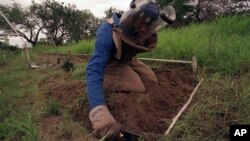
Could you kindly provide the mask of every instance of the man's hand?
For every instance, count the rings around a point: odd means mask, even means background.
[[[120,132],[120,124],[116,123],[115,119],[114,118],[110,113],[107,107],[108,106],[102,105],[98,105],[100,106],[97,106],[93,109],[90,111],[89,115],[90,121],[91,119],[92,126],[94,130],[93,133],[96,137],[100,138],[104,136],[109,137],[111,137],[118,136]]]

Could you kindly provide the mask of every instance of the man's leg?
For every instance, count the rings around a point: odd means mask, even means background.
[[[135,59],[131,62],[131,66],[135,72],[137,72],[140,76],[140,77],[143,81],[147,81],[148,80],[157,82],[157,78],[155,74],[152,69],[148,66],[146,65],[138,59],[137,58]]]
[[[128,92],[143,93],[147,90],[146,89],[139,75],[127,64],[122,64],[117,62],[113,62],[113,63],[107,66],[104,77],[104,87],[106,91],[111,92]]]

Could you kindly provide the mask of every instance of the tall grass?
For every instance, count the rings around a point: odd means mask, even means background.
[[[190,60],[193,53],[196,57],[199,65],[204,68],[209,70],[218,71],[216,72],[235,73],[241,71],[246,71],[250,70],[250,30],[250,19],[246,16],[233,16],[229,17],[222,17],[218,19],[211,23],[205,23],[197,25],[193,24],[190,26],[181,28],[177,30],[171,29],[164,30],[159,33],[159,41],[158,46],[153,52],[140,55],[146,57],[158,58],[173,59],[179,59]]]
[[[76,79],[81,80],[85,80],[86,76],[86,68],[85,70],[86,66],[86,63],[85,62],[77,65],[76,65],[75,69],[72,73],[73,78]]]
[[[39,135],[37,127],[33,122],[39,115],[38,110],[41,106],[38,94],[37,96],[38,87],[36,82],[40,80],[43,76],[32,70],[28,69],[28,65],[26,59],[22,58],[21,54],[17,54],[14,56],[10,56],[5,62],[6,65],[1,66],[0,73],[0,117],[0,139],[6,139],[32,141],[39,140]]]
[[[46,52],[52,53],[56,53],[58,49],[59,53],[69,53],[69,50],[71,53],[86,54],[91,54],[93,50],[94,42],[96,40],[92,40],[88,39],[89,40],[84,40],[77,43],[67,44],[66,44],[62,46],[58,46],[58,47],[50,45],[40,45],[33,48],[35,49],[31,49],[31,53],[48,53]]]
[[[40,139],[40,135],[38,130],[36,126],[33,122],[31,118],[31,116],[27,116],[29,117],[25,117],[22,119],[18,120],[11,118],[6,119],[3,123],[0,123],[0,139],[11,138],[13,139],[11,140],[15,140],[32,141],[39,141]]]

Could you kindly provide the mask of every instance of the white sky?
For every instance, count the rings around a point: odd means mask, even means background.
[[[110,8],[111,6],[117,9],[121,10],[125,10],[128,8],[131,1],[132,0],[55,0],[58,2],[64,2],[64,5],[71,4],[72,4],[76,5],[77,9],[81,10],[88,9],[96,16],[98,17],[102,17],[105,16],[104,11]],[[22,40],[17,37],[12,37],[10,38],[9,39],[9,43],[12,45],[17,45],[21,46],[23,44]],[[19,3],[25,7],[28,7],[31,3],[32,0],[13,0],[18,3]],[[7,5],[5,4],[10,4],[14,1],[12,0],[0,0],[0,4]],[[33,0],[36,2],[40,2],[42,0]]]
[[[95,16],[100,17],[104,16],[105,15],[104,12],[106,10],[112,6],[113,7],[120,10],[126,10],[129,6],[129,2],[130,4],[131,0],[55,0],[58,2],[63,2],[66,4],[75,4],[77,8],[78,9],[82,10],[85,9],[89,9]],[[26,7],[30,5],[32,0],[14,0],[15,2],[19,3],[24,6]],[[0,4],[11,4],[13,0],[4,0],[0,0]],[[40,2],[40,0],[33,0],[36,2]]]

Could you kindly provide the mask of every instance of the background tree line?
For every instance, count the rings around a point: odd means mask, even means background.
[[[77,42],[88,37],[94,36],[96,28],[100,22],[100,19],[96,17],[88,10],[81,10],[77,9],[75,5],[70,4],[66,5],[63,3],[58,2],[54,0],[46,0],[41,3],[37,3],[33,0],[32,3],[27,9],[25,9],[15,2],[11,5],[0,5],[0,9],[14,26],[21,37],[25,39],[34,46],[37,44],[39,35],[42,33],[47,37],[43,40],[49,41],[54,44],[58,46],[58,45],[62,45],[65,40],[69,42]],[[0,21],[0,37],[3,37],[7,35],[12,36],[17,36],[15,33],[3,18],[1,16]]]
[[[11,5],[0,5],[0,9],[6,16],[16,28],[19,35],[25,39],[34,46],[36,46],[38,42],[40,33],[42,33],[47,37],[43,39],[44,43],[49,41],[53,44],[57,45],[62,45],[65,41],[70,42],[77,42],[84,39],[95,36],[95,33],[98,26],[103,19],[96,17],[88,10],[80,10],[74,5],[69,4],[65,5],[64,3],[58,2],[55,0],[45,0],[40,3],[33,1],[31,5],[26,9],[22,8],[19,4],[15,3]],[[191,4],[189,0],[158,0],[161,7],[168,5],[173,5],[176,10],[177,19],[174,25],[179,26],[185,25],[191,22],[201,22],[213,20],[217,16],[240,13],[249,14],[250,8],[250,0],[191,0],[196,4]],[[1,16],[0,21],[0,37],[11,36],[17,36],[10,27],[5,20]],[[124,11],[111,7],[104,12],[107,18],[111,17],[113,12],[123,13]]]
[[[180,26],[185,25],[191,22],[199,22],[210,21],[214,19],[215,17],[220,16],[232,14],[248,14],[249,16],[250,10],[250,0],[158,0],[159,3],[161,7],[163,7],[167,5],[173,5],[176,11],[177,18],[175,24],[176,26]]]

